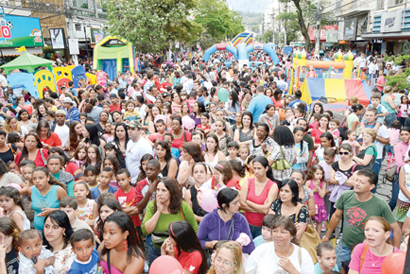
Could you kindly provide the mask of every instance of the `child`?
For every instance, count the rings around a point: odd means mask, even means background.
[[[313,118],[313,123],[312,121],[309,125],[309,129],[310,131],[316,128],[317,128],[317,127],[319,123],[320,117],[321,119],[322,114],[318,113],[315,113],[312,118]]]
[[[72,197],[67,196],[60,200],[60,202],[59,209],[65,212],[67,215],[69,219],[73,231],[76,231],[80,229],[88,229],[92,231],[91,227],[86,223],[82,221],[77,218],[78,208],[78,203],[76,199]]]
[[[165,133],[163,139],[164,141],[168,141],[171,145],[173,143],[174,139],[173,135],[170,133]],[[180,153],[178,149],[173,147],[171,147],[171,154],[175,156],[177,160],[179,157]]]
[[[262,234],[258,236],[253,240],[255,245],[255,248],[262,244],[266,243],[271,242],[273,241],[271,232],[271,228],[276,217],[276,216],[272,214],[268,214],[263,218],[262,227]]]
[[[357,139],[357,134],[355,130],[349,130],[346,135],[347,136],[347,140],[343,141],[342,144],[345,143],[347,143],[351,145],[353,149],[353,156],[357,156],[358,153],[360,148],[360,144],[357,142],[356,137]]]
[[[19,191],[15,188],[11,186],[8,186],[0,188],[0,203],[4,211],[5,215],[13,220],[16,224],[20,231],[22,231],[30,229],[30,222],[26,216],[26,215],[22,209],[22,207],[20,199],[20,195]]]
[[[401,124],[398,120],[394,120],[391,124],[391,126],[388,130],[389,137],[390,141],[389,144],[387,144],[385,148],[387,153],[387,158],[388,164],[394,159],[393,155],[394,151],[394,146],[398,144],[400,141],[400,136]],[[408,154],[407,152],[404,156],[404,160],[407,161],[409,160]]]
[[[84,146],[78,146],[74,154],[74,161],[83,171],[87,158],[87,148]]]
[[[123,152],[121,151],[115,143],[111,142],[109,143],[108,143],[104,146],[105,154],[105,159],[110,155],[114,156],[118,161],[120,165],[120,166],[116,172],[121,168],[125,168],[125,161]]]
[[[144,180],[147,176],[146,171],[146,166],[149,161],[154,159],[152,155],[150,154],[146,154],[141,158],[140,173],[137,179],[137,182]]]
[[[95,166],[98,170],[99,169],[101,168],[102,160],[99,148],[96,145],[92,144],[87,149],[87,156],[86,160],[85,167],[91,166]]]
[[[8,169],[9,167],[9,172],[16,174],[18,176],[22,175],[21,174],[19,169],[17,165],[14,161],[9,161],[11,162],[7,163]]]
[[[248,157],[250,153],[249,146],[245,145],[243,145],[239,148],[238,155],[239,153],[239,158],[243,165],[244,164],[245,164]]]
[[[116,199],[118,200],[122,207],[124,212],[132,218],[135,227],[141,227],[141,222],[138,214],[133,213],[137,207],[136,200],[136,193],[135,188],[131,186],[131,175],[127,169],[119,169],[117,177],[118,184],[120,188],[114,193]]]
[[[408,117],[409,112],[410,114],[409,100],[407,96],[403,96],[402,95],[401,100],[400,112],[398,116],[402,126],[404,126],[405,121]]]
[[[326,207],[324,203],[324,199],[326,192],[326,183],[324,180],[324,172],[323,168],[319,165],[314,165],[310,169],[305,182],[306,186],[310,188],[314,194],[316,211],[316,215],[312,219],[316,221],[316,228],[318,233],[320,234],[322,226],[322,222],[327,220],[327,212]]]
[[[294,128],[293,133],[295,141],[295,145],[297,149],[297,156],[293,165],[292,164],[292,169],[299,169],[303,171],[307,170],[306,169],[306,164],[308,161],[309,156],[308,143],[303,140],[304,134],[304,129],[301,127],[298,127]]]
[[[116,156],[112,155],[108,155],[104,160],[103,164],[103,168],[108,167],[110,167],[113,171],[113,176],[110,182],[110,186],[112,186],[116,188],[119,188],[116,177],[118,172],[121,168],[120,162],[118,160]]]
[[[326,206],[327,212],[331,212],[331,203],[329,199],[330,198],[330,194],[334,187],[334,185],[329,183],[331,170],[332,169],[331,165],[335,162],[336,151],[332,148],[326,148],[323,154],[324,160],[320,161],[319,164],[323,169],[325,174],[324,179],[326,183],[326,194],[324,200]],[[322,231],[326,231],[326,222],[324,222],[322,226]]]
[[[95,167],[94,166],[90,166],[85,169],[84,174],[86,177],[87,186],[91,189],[92,188],[98,186],[99,182],[98,184],[97,178],[99,174],[99,170]]]
[[[34,211],[31,204],[32,203],[31,198],[31,197],[27,192],[27,191],[32,185],[31,181],[32,177],[33,170],[36,168],[34,161],[25,159],[20,162],[20,169],[22,173],[23,174],[19,176],[26,184],[27,185],[23,188],[22,192],[27,194],[22,195],[21,199],[21,203],[23,207],[23,209],[26,215],[30,222],[33,222],[34,218]]]
[[[72,248],[73,253],[77,256],[71,265],[70,269],[66,274],[91,274],[98,273],[98,262],[100,261],[98,252],[95,249],[94,234],[86,229],[81,229],[74,232],[70,237],[70,241]]]
[[[339,128],[340,124],[339,120],[333,119],[330,122],[330,129],[327,131],[331,133],[335,141],[336,146],[339,146],[340,136],[340,132],[338,128]]]
[[[126,123],[130,123],[129,122],[142,118],[139,115],[139,114],[135,109],[136,106],[134,101],[130,100],[128,100],[125,105],[126,109],[124,116],[124,118],[123,118]]]
[[[47,160],[47,167],[49,170],[51,175],[54,177],[60,182],[66,185],[68,193],[67,193],[70,197],[74,197],[74,191],[73,189],[75,184],[73,175],[61,169],[64,164],[64,159],[62,156],[58,155],[51,155]]]
[[[42,246],[43,242],[40,234],[37,230],[33,229],[29,229],[24,231],[19,234],[18,239],[19,263],[19,274],[53,274],[53,266],[55,259],[54,254],[49,250]]]
[[[230,160],[237,159],[238,157],[239,144],[238,143],[234,141],[230,141],[227,146],[227,150],[229,154],[227,159],[228,161]]]
[[[114,187],[109,185],[110,182],[113,175],[113,171],[111,168],[107,167],[105,168],[104,168],[99,177],[99,182],[98,186],[91,188],[90,189],[91,192],[94,199],[98,199],[99,196],[103,193],[109,192],[110,193],[115,193],[118,189]]]
[[[367,107],[373,107],[377,110],[376,121],[375,127],[373,129],[377,132],[381,125],[383,125],[385,118],[388,114],[388,112],[386,108],[380,104],[381,102],[381,93],[379,92],[373,92],[371,96],[371,104]],[[363,132],[367,124],[367,122],[365,118],[363,118],[361,122],[361,127],[360,129],[363,134]]]
[[[335,271],[339,271],[339,270],[336,264],[336,251],[332,243],[328,242],[329,243],[320,243],[317,248],[317,257],[318,263],[315,264],[315,274],[329,273],[333,270]]]
[[[210,121],[210,117],[208,113],[206,112],[205,112],[201,114],[201,124],[196,127],[204,130],[205,134],[208,134],[212,132],[211,125],[209,122]]]
[[[158,160],[150,160],[145,163],[144,174],[145,172],[147,177],[137,183],[135,191],[136,195],[136,204],[139,212],[143,212],[146,206],[150,201],[155,199],[155,194],[157,182],[159,181],[159,177],[161,170],[160,164]]]
[[[78,206],[78,211],[77,215],[78,219],[87,223],[88,225],[93,226],[95,220],[98,215],[98,210],[96,202],[92,199],[92,195],[86,183],[82,182],[77,182],[74,186],[74,193],[76,200],[77,198]]]
[[[245,174],[245,178],[249,179],[250,178],[254,178],[255,176],[255,174],[253,168],[253,161],[256,157],[256,155],[252,155],[254,154],[248,156],[245,162],[246,166],[246,170],[247,170]]]

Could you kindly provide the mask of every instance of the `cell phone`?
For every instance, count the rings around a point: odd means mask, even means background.
[[[37,261],[37,257],[34,257],[30,260],[32,260],[33,264],[36,264],[38,260]]]

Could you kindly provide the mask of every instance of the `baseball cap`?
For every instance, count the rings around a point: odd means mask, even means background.
[[[73,104],[73,102],[71,98],[70,97],[66,97],[63,99],[63,103],[69,103]]]
[[[134,120],[135,121],[131,121],[127,126],[127,127],[132,128],[137,128],[141,129],[142,127],[140,123],[138,121]]]
[[[113,82],[109,80],[106,85],[109,86],[113,86]]]
[[[163,93],[162,94],[163,99],[164,98],[170,96],[170,94],[166,92],[165,92]]]
[[[63,110],[60,109],[56,111],[56,115],[59,114],[67,115],[65,114],[67,113]]]

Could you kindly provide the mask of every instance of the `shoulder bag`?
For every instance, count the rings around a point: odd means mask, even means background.
[[[275,161],[274,162],[272,165],[272,169],[280,171],[286,170],[291,168],[291,167],[290,163],[286,160],[285,155],[281,146],[279,144],[279,146],[281,153],[282,159],[279,159]]]

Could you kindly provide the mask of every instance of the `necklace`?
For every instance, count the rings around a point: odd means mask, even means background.
[[[373,261],[372,266],[373,268],[377,262],[383,257],[386,257],[384,256],[378,256],[374,255],[377,257],[379,258],[375,261],[374,260],[374,256],[373,257],[374,253],[372,252],[371,251],[371,256]]]

